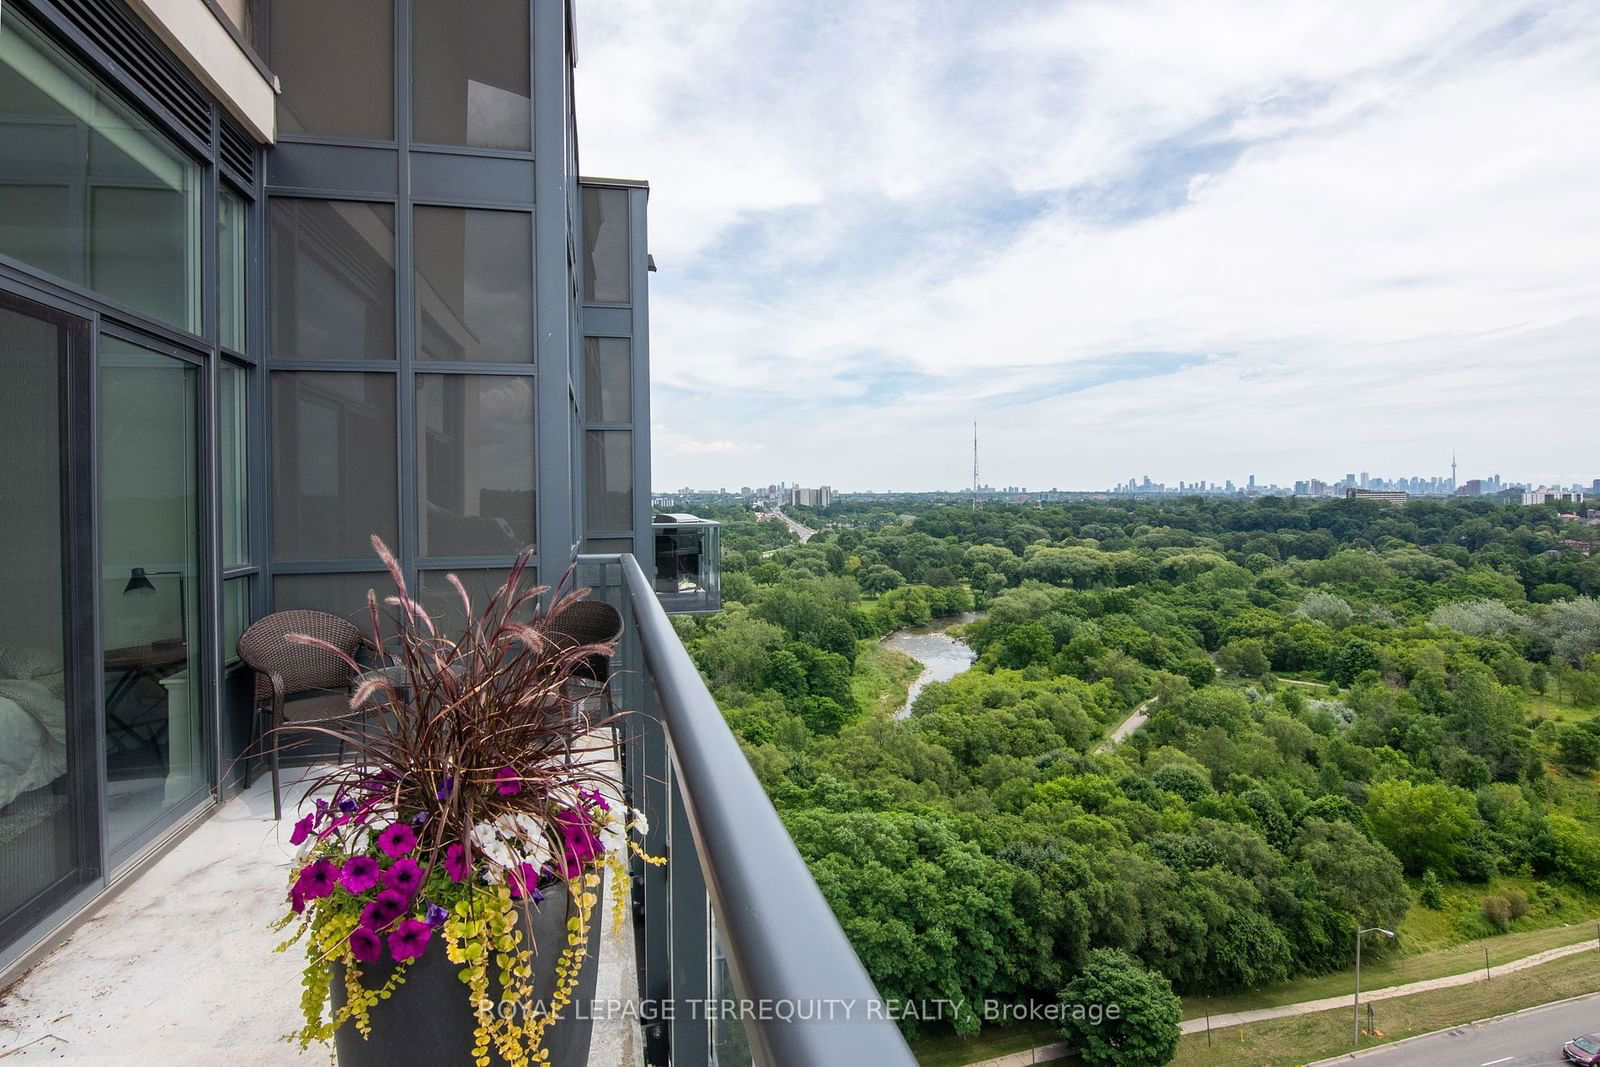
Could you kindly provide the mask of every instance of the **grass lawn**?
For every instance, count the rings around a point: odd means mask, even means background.
[[[912,1049],[921,1067],[956,1067],[1060,1041],[1061,1037],[1055,1027],[1047,1024],[1023,1024],[1002,1028],[987,1028],[975,1038],[962,1038],[947,1034],[912,1041]]]
[[[921,672],[923,666],[908,655],[880,646],[876,641],[863,640],[858,643],[858,651],[854,674],[851,679],[852,692],[860,706],[877,715],[891,715],[903,705],[911,684]]]
[[[1488,982],[1373,1002],[1374,1022],[1379,1036],[1369,1044],[1379,1044],[1590,992],[1600,988],[1600,952],[1585,952]],[[1178,1067],[1244,1067],[1250,1065],[1295,1065],[1350,1051],[1351,1015],[1348,1007],[1310,1015],[1301,1015],[1212,1032],[1209,1044],[1205,1033],[1185,1037],[1173,1062]],[[1552,1044],[1552,1061],[1557,1050]]]
[[[1536,716],[1549,720],[1560,722],[1583,722],[1594,718],[1600,710],[1592,707],[1580,708],[1569,699],[1558,699],[1553,693],[1542,696],[1535,694],[1529,696],[1527,703],[1527,715],[1530,719]]]
[[[1363,954],[1362,981],[1363,989],[1375,989],[1482,969],[1487,948],[1492,973],[1493,967],[1546,950],[1600,937],[1600,929],[1593,920],[1570,925],[1514,932],[1417,954],[1385,957]],[[1275,1006],[1352,993],[1354,973],[1348,971],[1297,979],[1252,992],[1210,998],[1184,997],[1184,1018],[1200,1017],[1208,1010],[1213,1014]]]

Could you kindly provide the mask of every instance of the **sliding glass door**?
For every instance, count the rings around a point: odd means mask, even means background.
[[[100,590],[103,671],[107,832],[113,863],[165,823],[165,816],[193,805],[206,787],[203,701],[205,664],[201,603],[200,426],[201,369],[197,364],[109,334],[100,338],[98,362]]]
[[[93,750],[81,673],[73,670],[90,616],[72,579],[74,518],[85,501],[73,499],[84,488],[67,445],[73,406],[68,369],[84,362],[88,325],[82,320],[0,291],[0,484],[0,950],[58,906],[95,875]]]

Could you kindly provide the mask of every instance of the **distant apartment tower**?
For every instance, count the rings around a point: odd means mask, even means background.
[[[1541,486],[1535,489],[1525,490],[1522,495],[1522,503],[1527,506],[1540,505],[1550,503],[1569,503],[1578,504],[1584,502],[1584,492],[1580,490],[1573,490]]]
[[[1409,498],[1409,493],[1402,491],[1384,491],[1347,488],[1345,494],[1346,499],[1365,500],[1372,500],[1397,505],[1405,504]]]
[[[789,502],[791,506],[796,506],[818,508],[826,508],[831,506],[833,498],[833,492],[830,486],[825,485],[815,488],[804,488],[797,486],[790,489],[789,496]]]

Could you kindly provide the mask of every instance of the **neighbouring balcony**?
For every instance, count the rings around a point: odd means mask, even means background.
[[[631,555],[579,556],[579,579],[622,613],[625,631],[613,661],[612,696],[617,707],[632,710],[621,731],[620,788],[649,815],[648,852],[669,857],[664,867],[633,864],[633,921],[600,933],[595,1036],[588,1063],[735,1067],[870,1063],[877,1067],[912,1067],[914,1059],[675,632],[652,583]],[[294,850],[287,843],[293,804],[276,824],[265,780],[220,807],[86,919],[64,943],[8,990],[0,1023],[0,1059],[91,1059],[96,1063],[277,1065],[309,1062],[279,1040],[298,1026],[300,957],[271,951]]]
[[[657,514],[653,521],[655,568],[655,590],[662,607],[671,614],[710,613],[720,609],[720,523],[687,514]]]

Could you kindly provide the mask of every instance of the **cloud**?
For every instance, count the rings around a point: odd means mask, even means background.
[[[580,9],[579,119],[584,170],[650,178],[654,403],[657,485],[755,483],[786,479],[856,488],[959,486],[970,476],[970,422],[982,423],[988,481],[1089,489],[1147,471],[1162,480],[1332,477],[1351,467],[1395,474],[1443,472],[1452,444],[1462,448],[1463,474],[1588,481],[1600,437],[1586,399],[1600,347],[1600,140],[1590,135],[1600,108],[1600,9],[1589,3],[1358,2],[1272,6],[1228,2],[780,4],[774,1],[582,4]]]

